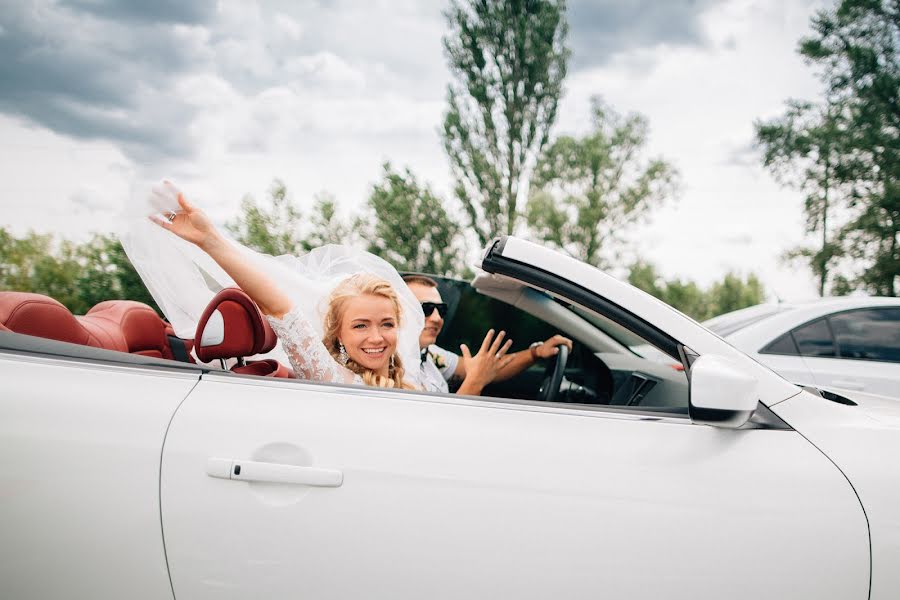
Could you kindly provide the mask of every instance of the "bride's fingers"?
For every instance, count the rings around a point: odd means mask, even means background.
[[[149,220],[159,226],[168,229],[172,223],[158,215],[153,215],[149,215],[148,218]]]
[[[193,206],[186,200],[181,192],[178,192],[177,200],[181,208],[187,213],[192,212]]]

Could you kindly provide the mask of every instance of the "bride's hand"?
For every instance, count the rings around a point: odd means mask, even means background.
[[[154,216],[150,219],[179,237],[204,249],[218,238],[218,231],[203,211],[188,202],[180,191],[176,198],[181,209],[170,214],[166,217]]]

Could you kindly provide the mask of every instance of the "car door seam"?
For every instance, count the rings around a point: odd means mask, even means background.
[[[856,497],[865,519],[868,542],[869,568],[869,578],[867,599],[871,600],[871,596],[873,576],[873,562],[871,529],[869,519],[864,505],[853,483],[843,470],[831,457],[800,431],[796,432],[825,457],[841,474],[848,483],[851,489]]]
[[[162,493],[163,460],[167,438],[172,422],[183,404],[199,384],[202,379],[202,373],[172,413],[166,428],[160,451],[158,486],[158,499],[160,527],[165,564],[173,599],[177,599],[174,589],[174,584],[169,563],[165,532],[165,528],[163,520]]]

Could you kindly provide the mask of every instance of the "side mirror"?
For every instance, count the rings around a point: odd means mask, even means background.
[[[704,355],[697,358],[690,367],[689,411],[692,422],[726,428],[739,428],[749,420],[758,405],[758,383],[755,377],[745,372],[726,358],[718,355]]]

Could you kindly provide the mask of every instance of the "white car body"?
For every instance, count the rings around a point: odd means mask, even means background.
[[[689,598],[894,599],[900,594],[900,435],[900,405],[862,394],[855,405],[836,403],[790,384],[699,325],[646,294],[580,262],[522,240],[505,237],[485,254],[482,277],[517,304],[527,303],[530,287],[607,309],[624,323],[634,323],[678,343],[704,410],[725,412],[756,406],[753,418],[742,427],[705,425],[702,418],[667,409],[520,401],[249,377],[161,360],[111,359],[110,352],[89,349],[75,354],[68,345],[0,332],[0,528],[0,597],[5,598],[360,598]],[[701,382],[700,364],[719,380],[713,388]],[[754,390],[741,400],[715,390]],[[674,378],[659,389],[677,389]]]
[[[900,398],[900,362],[893,362],[842,357],[825,357],[796,354],[790,355],[766,351],[767,346],[792,331],[823,318],[854,313],[866,309],[900,309],[900,298],[858,297],[825,299],[803,304],[759,305],[717,317],[703,324],[715,331],[721,331],[727,341],[792,382],[803,385],[823,386],[851,391],[859,391]],[[877,332],[900,349],[900,318],[892,328]],[[741,327],[742,321],[750,323]]]

